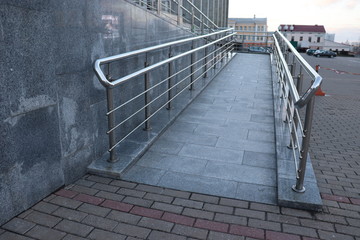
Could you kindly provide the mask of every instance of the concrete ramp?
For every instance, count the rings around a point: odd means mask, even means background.
[[[139,160],[136,164],[123,175],[123,179],[148,184],[182,190],[272,204],[277,204],[277,193],[275,144],[271,68],[269,55],[238,54],[194,101],[177,119]]]

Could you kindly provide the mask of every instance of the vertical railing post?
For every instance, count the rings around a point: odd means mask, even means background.
[[[194,74],[195,65],[194,67],[195,59],[195,53],[191,53],[191,65],[190,69],[191,71],[190,80],[190,84],[191,82],[189,90],[193,90]],[[191,44],[193,45],[191,45],[191,49],[194,49],[194,43],[192,40]]]
[[[172,86],[172,77],[171,77],[173,74],[173,63],[172,61],[168,63],[168,92],[167,96],[168,94],[168,98],[167,109],[170,110],[172,108],[171,103],[172,93],[171,95],[172,90],[171,92]],[[169,51],[169,56],[167,57],[171,58],[172,56],[172,52],[171,45]]]
[[[300,68],[299,73],[297,79],[296,87],[299,94],[301,94],[302,90],[303,78],[303,68],[301,64],[300,63]]]
[[[201,20],[201,33],[203,36],[204,32],[204,18],[201,14],[200,18]]]
[[[299,164],[297,174],[296,184],[292,187],[293,190],[297,192],[303,192],[305,191],[304,182],[305,173],[308,154],[310,139],[312,125],[313,113],[315,98],[315,96],[312,96],[306,107],[306,111],[304,127],[303,132],[303,139],[300,154],[299,160]]]
[[[183,20],[182,13],[182,8],[183,0],[178,0],[177,16],[177,23],[178,25],[182,25]]]
[[[223,63],[224,53],[225,55],[224,51],[225,47],[224,49],[225,44],[225,40],[222,40],[221,42],[220,53],[221,63]],[[224,37],[226,34],[225,32]]]
[[[192,9],[191,14],[191,32],[195,32],[195,18],[194,11],[194,7],[190,8]]]
[[[108,161],[112,163],[117,161],[116,158],[115,148],[114,150],[113,147],[115,144],[115,131],[110,131],[112,129],[115,127],[115,117],[114,112],[111,112],[114,108],[114,102],[113,93],[113,89],[109,88],[106,88],[107,98],[107,108],[108,112],[110,112],[108,115],[108,121],[109,137],[109,147],[110,157]]]
[[[150,124],[150,120],[148,119],[150,115],[150,106],[148,106],[148,105],[150,101],[150,95],[148,91],[148,90],[150,86],[150,73],[148,72],[146,72],[144,76],[144,89],[145,95],[144,93],[145,115],[145,125],[144,130],[149,130],[151,129]],[[149,66],[147,55],[148,54],[146,54],[144,66],[145,68]]]
[[[213,57],[213,69],[216,69],[216,60],[217,54],[216,56],[217,52],[217,48],[215,43],[213,46],[214,46]],[[215,40],[217,40],[217,36],[215,34]]]
[[[108,121],[108,125],[109,149],[110,157],[107,162],[116,162],[116,156],[115,149],[112,148],[115,144],[116,139],[115,136],[115,130],[111,131],[115,126],[115,113],[111,111],[114,109],[113,89],[108,87],[107,89],[106,87],[107,103],[107,107],[108,115],[107,113]],[[110,65],[108,62],[107,67],[107,72],[106,76],[107,80],[111,81],[110,69]]]
[[[292,141],[290,140],[289,148],[297,148],[300,147],[296,145],[296,141],[295,140],[296,136],[296,132],[298,128],[298,126],[300,119],[298,118],[297,109],[294,109],[293,124],[293,126],[291,130],[291,138],[292,138],[295,145],[292,145]],[[303,73],[302,75],[302,65],[300,65],[299,73],[297,77],[296,76],[297,80],[296,85],[297,91],[300,95],[301,92],[302,84]],[[295,60],[294,58],[293,64],[296,66],[295,64]],[[293,71],[292,74],[295,74]]]
[[[296,68],[295,55],[293,55],[293,58],[290,71],[292,76],[296,75],[295,74]]]
[[[157,14],[160,15],[161,13],[161,1],[163,0],[157,0]]]
[[[208,76],[207,71],[208,59],[207,54],[208,56],[208,47],[205,47],[205,52],[204,63],[205,61],[204,66],[204,73],[203,77],[206,78]],[[206,42],[205,43],[206,45]]]

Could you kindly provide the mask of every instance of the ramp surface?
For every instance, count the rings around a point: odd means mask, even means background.
[[[209,85],[164,133],[139,161],[125,173],[123,179],[148,184],[182,190],[272,204],[277,204],[275,144],[272,85],[269,55],[249,54],[238,54],[228,65]]]

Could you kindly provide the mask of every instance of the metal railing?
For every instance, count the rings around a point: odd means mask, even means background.
[[[160,15],[167,18],[172,21],[181,26],[186,26],[193,32],[200,34],[209,33],[218,30],[219,28],[214,22],[189,0],[133,0],[131,1],[139,5],[155,12]]]
[[[305,172],[308,155],[313,115],[315,95],[316,91],[320,87],[322,80],[321,76],[311,67],[284,36],[281,32],[277,31],[273,34],[274,40],[274,55],[276,62],[277,73],[279,78],[280,90],[280,95],[283,100],[284,108],[285,112],[283,121],[288,124],[288,126],[290,137],[288,148],[292,149],[296,171],[296,184],[291,188],[297,192],[305,192],[304,182]],[[311,81],[311,86],[301,95],[304,76],[305,73]],[[300,118],[299,109],[305,107],[306,105],[306,111],[303,125]]]
[[[230,57],[233,46],[233,38],[234,34],[231,29],[225,29],[217,32],[167,43],[121,54],[96,60],[94,65],[94,69],[99,80],[106,89],[107,93],[107,109],[109,144],[110,157],[109,162],[114,162],[119,159],[115,156],[115,148],[138,129],[143,125],[145,130],[151,130],[150,119],[154,117],[159,111],[165,109],[171,111],[172,107],[172,103],[180,94],[186,90],[193,90],[193,86],[199,79],[203,79],[207,77],[209,71],[213,69],[226,58]],[[125,66],[130,61],[135,60],[138,64],[142,62],[144,67],[135,70],[120,77],[116,78],[112,75],[127,70],[119,68],[119,61],[124,61]],[[119,100],[122,95],[129,94],[128,83],[138,86],[130,95],[128,99]],[[128,106],[131,106],[126,110],[123,109]],[[119,134],[119,130],[124,130],[120,133]],[[182,64],[178,62],[183,60]]]

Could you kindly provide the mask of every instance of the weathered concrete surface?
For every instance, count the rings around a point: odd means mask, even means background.
[[[69,0],[57,1],[35,1],[6,0],[0,2],[0,135],[0,157],[0,224],[24,210],[61,186],[72,182],[85,174],[86,168],[91,161],[103,155],[107,147],[105,110],[106,110],[105,88],[101,86],[93,72],[92,65],[95,59],[120,53],[187,36],[188,33],[147,11],[122,0],[74,1]],[[129,84],[126,92],[135,91],[138,86]],[[125,67],[144,63],[140,62],[129,62]]]

